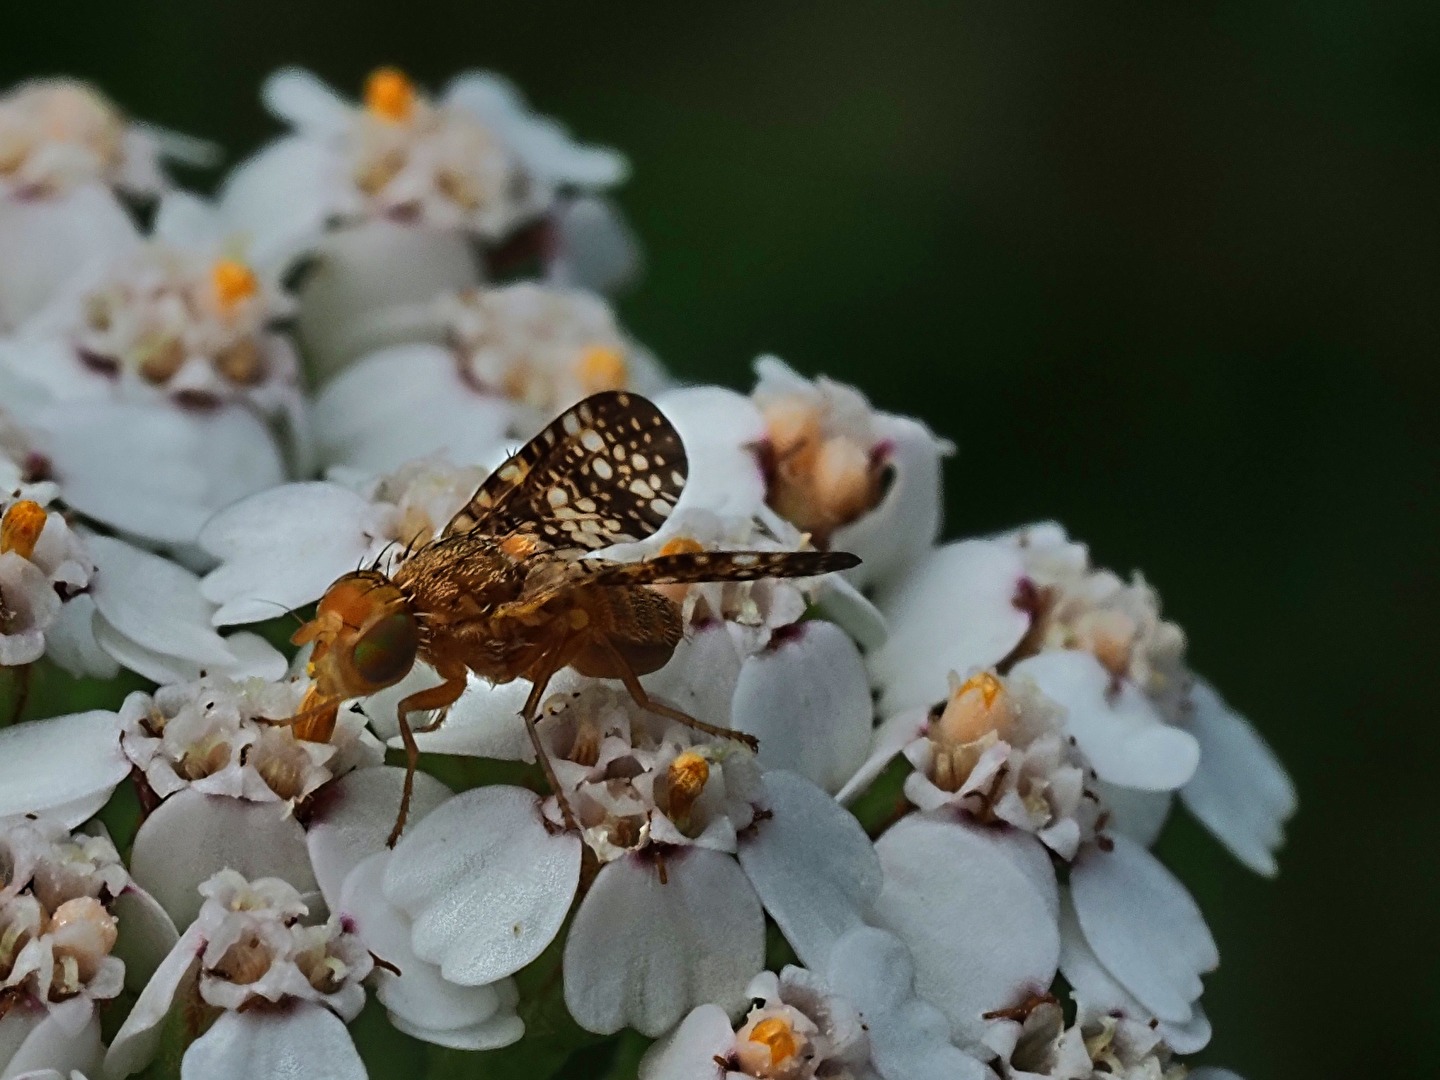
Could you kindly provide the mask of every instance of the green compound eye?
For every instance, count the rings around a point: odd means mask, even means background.
[[[405,611],[384,617],[355,644],[352,653],[352,663],[357,674],[373,689],[379,689],[393,684],[405,676],[413,665],[419,645],[419,632],[415,619]]]

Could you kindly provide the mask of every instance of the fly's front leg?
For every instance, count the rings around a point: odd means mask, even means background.
[[[467,673],[463,665],[437,665],[436,669],[445,682],[410,695],[400,701],[397,710],[399,728],[406,755],[406,768],[401,801],[395,824],[386,845],[393,848],[403,831],[413,794],[414,776],[418,766],[419,750],[414,738],[415,730],[411,728],[407,718],[409,713],[446,709],[462,695],[467,685]],[[443,716],[430,724],[425,725],[419,730],[430,731],[439,726]]]

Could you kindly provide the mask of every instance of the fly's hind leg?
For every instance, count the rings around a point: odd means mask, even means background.
[[[632,698],[642,709],[670,719],[709,735],[741,742],[752,750],[758,750],[759,742],[753,735],[733,729],[703,722],[678,709],[652,699],[642,685],[632,666],[621,651],[607,637],[593,639],[613,658],[615,677],[620,678]]]
[[[527,698],[521,713],[531,743],[550,789],[554,793],[566,831],[579,832],[579,826],[559,781],[547,750],[539,736],[536,720],[536,716],[546,688],[558,667],[547,665],[546,670],[535,673],[531,691]]]
[[[410,695],[400,701],[397,708],[399,729],[406,755],[406,771],[402,791],[402,797],[395,824],[387,840],[387,846],[394,847],[404,829],[413,794],[414,776],[418,766],[419,749],[407,717],[409,713],[446,709],[459,698],[466,688],[466,669],[460,665],[437,665],[437,671],[445,681],[440,684]],[[443,721],[443,715],[435,721],[420,727],[421,732],[433,730]]]

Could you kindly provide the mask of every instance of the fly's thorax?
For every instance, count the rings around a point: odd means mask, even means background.
[[[394,583],[410,600],[414,609],[438,624],[467,620],[488,615],[496,606],[519,598],[525,582],[526,563],[509,556],[496,538],[463,534],[440,540],[423,548],[404,561],[394,572]]]
[[[404,589],[378,570],[364,570],[345,575],[332,584],[318,604],[315,617],[298,630],[292,639],[295,644],[314,643],[308,671],[320,694],[336,700],[367,695],[399,682],[412,669],[422,641],[420,622]]]

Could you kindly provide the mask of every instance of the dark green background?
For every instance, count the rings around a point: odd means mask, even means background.
[[[1181,10],[1097,3],[556,4],[194,1],[5,6],[0,81],[64,71],[95,79],[138,115],[248,151],[275,130],[255,99],[260,76],[283,62],[305,63],[350,92],[376,63],[398,63],[431,83],[469,65],[498,68],[583,136],[624,148],[636,170],[621,199],[649,249],[648,278],[622,305],[631,328],[683,376],[746,384],[748,359],[763,349],[860,384],[884,407],[919,414],[961,445],[948,471],[950,533],[972,533],[1054,515],[1117,569],[1144,568],[1192,638],[1194,663],[1255,719],[1295,772],[1303,802],[1277,884],[1249,877],[1185,820],[1173,823],[1162,845],[1207,911],[1225,958],[1205,997],[1218,1033],[1206,1059],[1230,1063],[1252,1080],[1349,1075],[1422,1076],[1433,1070],[1436,985],[1437,580],[1434,568],[1437,233],[1437,8],[1420,0],[1190,3]]]

